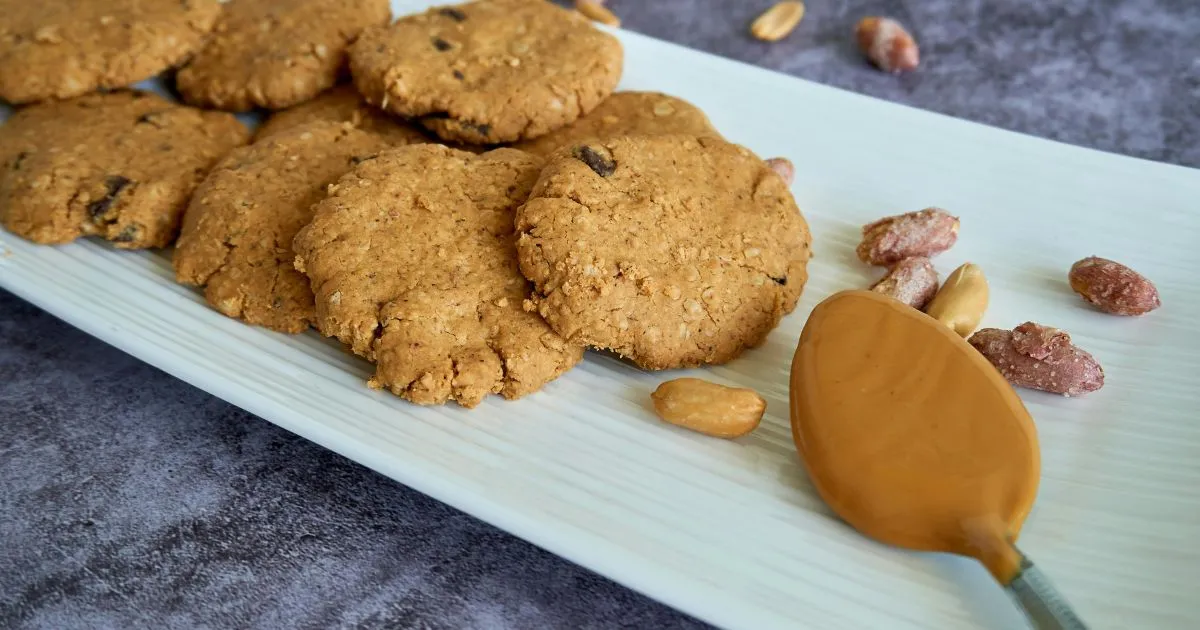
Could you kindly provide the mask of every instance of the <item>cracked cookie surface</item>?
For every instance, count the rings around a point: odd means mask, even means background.
[[[122,91],[38,104],[17,111],[0,129],[0,220],[8,230],[34,242],[46,244],[66,243],[85,235],[101,236],[121,248],[167,247],[176,237],[184,210],[194,189],[218,160],[248,139],[248,130],[230,114],[182,106],[144,92]]]
[[[668,136],[626,137],[563,148],[551,155],[527,202],[517,213],[518,249],[521,271],[536,287],[530,304],[570,343],[612,350],[651,370],[726,362],[759,343],[795,305],[807,278],[810,234],[786,184],[766,163],[744,148],[712,137]]]
[[[232,111],[245,111],[253,108],[282,109],[310,99],[335,84],[345,65],[347,47],[364,28],[388,24],[391,17],[389,0],[230,0],[214,29],[212,37],[177,74],[176,85],[185,102]]]
[[[348,122],[361,129],[389,137],[395,145],[429,142],[429,138],[420,130],[401,119],[369,105],[352,85],[345,84],[331,89],[311,100],[271,114],[257,131],[255,138],[256,142],[269,136],[309,123],[322,121],[333,122]]]
[[[584,16],[543,1],[519,0],[482,0],[473,3],[431,9],[424,13],[402,18],[389,27],[368,29],[350,49],[350,65],[355,84],[369,102],[393,113],[414,118],[446,141],[491,145],[536,137],[563,126],[592,110],[612,92],[621,75],[623,53],[618,39],[595,28]]]
[[[222,314],[289,334],[305,331],[313,320],[313,296],[307,278],[294,268],[293,240],[297,232],[312,219],[312,205],[325,197],[326,187],[361,161],[395,145],[389,137],[339,122],[316,122],[298,126],[234,151],[214,168],[196,191],[187,210],[173,261],[178,282],[205,287],[205,299]]]
[[[124,87],[157,74],[177,63],[199,48],[222,12],[219,0],[91,0],[80,2],[64,0],[0,0],[0,85],[0,100],[19,103],[76,97],[96,90]]]
[[[522,309],[530,287],[517,268],[513,229],[514,210],[525,200],[542,164],[540,158],[506,148],[478,155],[437,145],[415,145],[386,151],[360,164],[330,187],[329,195],[315,206],[314,220],[295,238],[296,266],[308,274],[316,297],[317,324],[324,335],[336,337],[378,366],[370,383],[418,404],[441,404],[451,399],[468,408],[476,405],[490,392],[514,399],[539,389],[579,361],[583,348],[567,344],[536,314]]]
[[[535,139],[515,144],[514,148],[538,155],[545,156],[562,146],[593,140],[605,140],[621,136],[685,134],[721,137],[701,109],[682,99],[657,92],[626,91],[613,93],[589,113],[567,126]]]

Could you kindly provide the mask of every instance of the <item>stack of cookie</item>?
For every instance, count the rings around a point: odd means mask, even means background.
[[[587,347],[613,351],[650,370],[726,362],[760,341],[796,303],[805,282],[810,235],[783,178],[747,149],[723,140],[700,110],[682,100],[657,93],[612,93],[623,69],[621,43],[577,14],[541,0],[484,0],[391,20],[386,0],[234,0],[220,7],[214,0],[109,0],[74,11],[15,4],[16,27],[0,33],[0,97],[15,103],[44,100],[19,111],[0,131],[0,219],[10,231],[39,243],[64,243],[83,235],[100,235],[122,248],[166,247],[178,237],[173,261],[179,282],[203,287],[209,303],[228,316],[290,334],[316,327],[378,366],[371,383],[417,403],[477,405],[489,392],[515,398],[536,390],[577,363]],[[120,87],[177,64],[177,90],[190,105],[233,112],[254,108],[279,109],[261,126],[254,142],[231,114],[182,105],[140,92],[86,93]],[[13,61],[39,66],[54,79],[14,73]],[[71,19],[124,27],[92,34]],[[347,68],[353,84],[334,86]]]

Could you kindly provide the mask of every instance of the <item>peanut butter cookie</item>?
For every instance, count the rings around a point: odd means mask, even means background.
[[[714,138],[679,135],[625,137],[562,148],[551,155],[528,201],[517,213],[518,252],[522,272],[536,287],[530,304],[570,343],[612,350],[651,370],[727,362],[761,341],[795,305],[807,278],[810,237],[807,226],[782,178],[748,149]]]
[[[244,111],[257,107],[281,109],[306,101],[334,85],[345,65],[346,48],[365,27],[386,25],[391,19],[389,0],[230,0],[209,41],[177,74],[177,88],[187,102],[230,111]]]
[[[213,165],[232,149],[247,142],[249,132],[231,114],[199,110],[173,103],[148,93],[123,91],[90,95],[64,101],[49,101],[17,111],[0,129],[0,220],[8,230],[32,241],[47,244],[66,243],[86,234],[103,237],[121,248],[165,247],[175,239],[187,201]]]
[[[577,144],[591,140],[604,140],[622,136],[684,134],[720,137],[704,113],[698,108],[685,100],[661,93],[628,91],[613,93],[591,112],[565,127],[533,140],[516,144],[512,147],[544,157],[563,145]]]
[[[360,162],[393,145],[388,136],[356,128],[349,123],[320,121],[294,127],[232,152],[209,175],[195,193],[188,208],[173,260],[178,282],[205,287],[206,300],[223,314],[282,332],[297,333],[306,330],[313,319],[313,297],[307,277],[295,270],[292,242],[297,232],[312,219],[312,205],[324,198],[327,186]]]
[[[97,90],[124,87],[157,74],[177,63],[199,48],[221,13],[220,0],[0,0],[0,99],[14,103],[25,103],[48,99],[67,99]]]
[[[256,141],[292,128],[319,121],[336,122],[348,122],[360,129],[389,137],[396,146],[430,141],[424,133],[401,119],[367,104],[351,84],[333,88],[311,100],[274,113],[259,127],[255,137]]]
[[[316,205],[314,220],[295,238],[296,266],[307,273],[315,293],[318,326],[324,335],[336,337],[378,366],[370,383],[418,404],[439,404],[451,399],[466,407],[474,407],[490,392],[512,399],[535,391],[579,361],[583,349],[567,344],[536,314],[522,308],[530,287],[517,268],[512,216],[533,185],[541,165],[540,158],[507,148],[478,155],[437,145],[414,145],[386,151],[360,164],[331,187],[328,197]]]
[[[471,3],[434,9],[396,21],[391,27],[368,29],[350,49],[350,65],[355,84],[370,103],[397,114],[417,119],[444,140],[474,144],[493,144],[535,138],[568,124],[595,108],[613,90],[621,75],[623,52],[617,39],[595,28],[584,16],[543,1],[517,0],[482,0]]]

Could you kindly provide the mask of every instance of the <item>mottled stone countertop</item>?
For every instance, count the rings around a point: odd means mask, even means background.
[[[87,336],[0,290],[0,628],[326,628],[331,627],[526,628],[704,627],[699,623],[271,425]],[[748,38],[747,25],[771,0],[609,0],[629,29],[838,87],[1059,141],[1200,168],[1200,3],[1193,0],[811,0],[801,29],[783,42],[768,45]],[[891,15],[910,26],[922,45],[922,69],[910,76],[892,77],[871,70],[862,63],[848,36],[856,19],[867,14]]]

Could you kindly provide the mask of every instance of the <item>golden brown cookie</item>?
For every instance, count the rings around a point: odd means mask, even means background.
[[[319,121],[348,122],[361,129],[389,137],[395,146],[432,141],[422,131],[395,116],[386,113],[367,104],[353,87],[347,84],[333,88],[312,100],[272,114],[259,128],[255,137],[256,141],[295,127]]]
[[[570,343],[612,350],[650,370],[726,362],[759,343],[795,305],[807,278],[810,237],[807,226],[782,178],[746,148],[709,137],[669,135],[625,137],[562,148],[551,156],[527,202],[517,213],[518,250],[522,273],[536,286],[531,305]]]
[[[65,243],[84,235],[98,235],[123,248],[166,247],[176,238],[182,214],[193,191],[217,160],[248,139],[248,130],[230,114],[200,110],[172,103],[149,93],[123,91],[105,94],[95,94],[64,101],[50,101],[19,110],[0,129],[0,220],[8,230],[32,241],[47,244]]]
[[[702,136],[721,137],[700,109],[683,99],[656,92],[614,92],[591,112],[565,127],[538,138],[513,145],[514,148],[545,157],[561,146],[593,140],[604,140],[621,136],[683,134]]]
[[[0,0],[0,86],[0,100],[24,103],[54,98],[66,99],[97,90],[124,87],[157,74],[177,63],[199,48],[221,13],[219,0]]]
[[[318,325],[323,334],[338,338],[378,366],[370,383],[418,404],[439,404],[451,399],[470,408],[492,392],[512,399],[533,392],[575,364],[582,357],[582,349],[565,343],[538,315],[521,308],[530,288],[517,269],[513,229],[513,211],[525,200],[541,165],[540,158],[506,148],[477,155],[437,145],[415,145],[387,151],[362,163],[332,186],[328,197],[316,205],[314,220],[295,238],[296,266],[307,273],[315,292]]]
[[[419,118],[421,123],[445,140],[474,144],[494,144],[538,137],[570,123],[590,111],[612,92],[621,75],[623,53],[618,39],[595,28],[584,16],[540,0],[482,0],[471,3],[435,9],[400,19],[389,27],[368,29],[350,49],[350,65],[355,84],[370,103],[400,115]]]
[[[205,299],[223,314],[282,332],[297,333],[306,330],[313,319],[313,296],[306,277],[294,269],[292,243],[297,232],[312,219],[312,205],[324,197],[327,186],[359,162],[395,144],[388,136],[356,128],[349,123],[320,121],[289,129],[234,151],[218,164],[197,189],[188,208],[173,260],[178,282],[205,287]]]
[[[188,103],[232,111],[245,111],[256,107],[283,109],[310,99],[334,85],[345,64],[347,47],[365,27],[386,25],[391,19],[389,0],[230,0],[210,40],[178,73],[176,79],[179,92]]]

